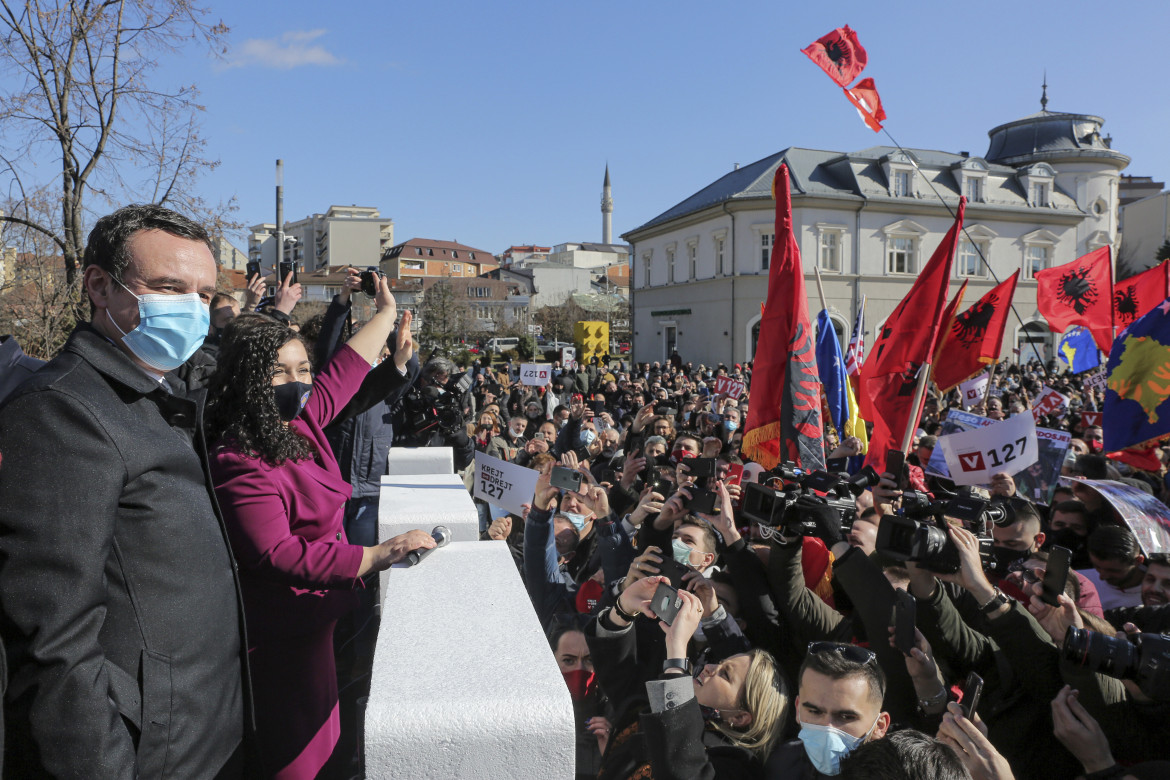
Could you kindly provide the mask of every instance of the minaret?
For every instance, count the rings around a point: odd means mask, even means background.
[[[608,244],[612,243],[612,223],[613,201],[611,195],[611,188],[608,167],[608,163],[606,166],[601,205],[601,209],[603,217],[602,228],[602,244]]]

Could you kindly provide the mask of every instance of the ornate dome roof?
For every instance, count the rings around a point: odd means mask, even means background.
[[[1130,157],[1110,149],[1110,138],[1101,136],[1100,130],[1105,119],[1091,115],[1043,111],[999,126],[989,131],[990,143],[985,159],[990,162],[1015,166],[1041,161],[1055,161],[1075,159],[1094,159],[1122,168],[1129,163]]]

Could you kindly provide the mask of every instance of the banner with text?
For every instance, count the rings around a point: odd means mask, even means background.
[[[1069,402],[1069,398],[1047,386],[1044,386],[1041,393],[1034,402],[1032,410],[1033,417],[1036,422],[1041,422],[1043,416],[1056,413],[1066,408]]]
[[[716,377],[715,384],[715,393],[718,395],[725,395],[733,399],[738,399],[743,392],[745,388],[744,382],[725,376]]]
[[[1087,377],[1083,381],[1083,386],[1085,389],[1104,390],[1106,386],[1107,376],[1103,370],[1097,373]]]
[[[1013,475],[1034,464],[1038,458],[1038,450],[1035,421],[1027,414],[1022,414],[975,430],[947,435],[939,440],[953,481],[960,485],[984,485],[989,483],[993,474],[1004,472]]]
[[[987,390],[987,386],[989,382],[989,377],[986,373],[980,375],[961,384],[960,386],[963,398],[963,404],[964,408],[969,408],[982,403]]]
[[[535,386],[544,386],[548,385],[551,377],[551,365],[547,364],[522,364],[520,367],[520,380],[522,385]]]
[[[506,509],[510,514],[523,515],[522,504],[529,503],[533,500],[536,482],[539,475],[536,471],[489,456],[481,452],[475,452],[476,470],[474,484],[474,497],[495,506]]]

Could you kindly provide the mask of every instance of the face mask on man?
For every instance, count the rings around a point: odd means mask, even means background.
[[[584,514],[565,512],[561,512],[570,522],[574,527],[579,534],[583,530],[588,519],[588,515]]]
[[[514,438],[519,438],[523,436],[525,428],[520,427],[511,427],[511,433]]]
[[[734,432],[738,427],[738,421],[727,419],[723,421],[724,427],[728,433]]]
[[[867,739],[876,726],[876,719],[864,736],[855,737],[841,730],[828,725],[820,725],[800,723],[801,728],[798,737],[803,743],[806,753],[817,771],[824,775],[835,776],[840,773],[840,762]]]
[[[582,429],[578,436],[579,444],[586,447],[593,443],[597,436],[597,433],[591,429]]]
[[[1027,551],[1022,551],[996,545],[991,548],[992,558],[996,566],[995,571],[997,576],[1002,577],[1007,573],[1011,564],[1027,557],[1030,553]]]
[[[677,563],[684,566],[693,567],[690,557],[693,550],[680,539],[674,538],[672,541],[672,556]]]
[[[148,294],[139,296],[131,291],[120,280],[113,280],[138,301],[139,323],[128,333],[121,328],[106,308],[107,318],[123,337],[122,342],[131,353],[144,363],[157,371],[168,372],[176,369],[184,363],[196,352],[206,339],[210,322],[209,308],[196,293],[178,295]]]

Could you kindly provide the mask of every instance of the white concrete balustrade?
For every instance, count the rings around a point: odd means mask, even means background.
[[[381,580],[381,619],[364,727],[366,777],[447,780],[458,778],[571,779],[575,769],[575,734],[571,698],[505,542],[479,542],[478,514],[461,480],[449,471],[444,474],[393,474],[383,478],[379,507],[379,539],[384,540],[414,527],[428,531],[441,524],[452,530],[452,543],[433,552],[416,566],[385,571]]]

